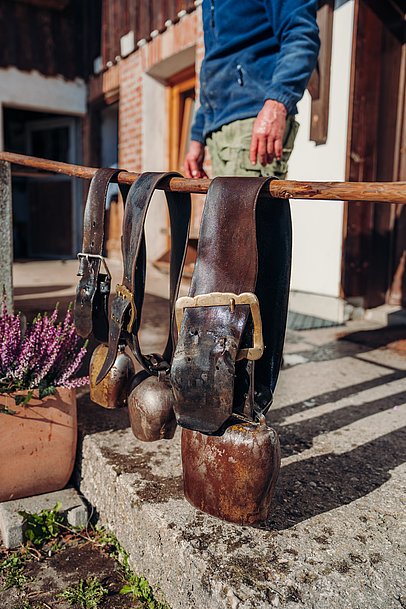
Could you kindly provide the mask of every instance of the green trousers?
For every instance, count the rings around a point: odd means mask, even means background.
[[[288,160],[292,152],[299,125],[292,116],[288,116],[283,145],[283,155],[281,160],[274,159],[272,163],[265,166],[258,164],[252,166],[249,156],[249,151],[251,142],[252,130],[255,118],[242,119],[223,126],[220,130],[213,132],[206,142],[209,150],[213,169],[212,176],[249,176],[253,177],[268,176],[274,176],[281,179],[285,179],[288,168]]]

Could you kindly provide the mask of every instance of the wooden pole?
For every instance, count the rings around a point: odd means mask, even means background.
[[[288,199],[321,200],[340,200],[352,202],[368,201],[379,203],[406,204],[406,182],[311,182],[284,180],[272,180],[269,185],[269,195],[274,198]],[[6,152],[0,152],[0,160],[41,170],[56,173],[87,179],[91,179],[96,172],[96,168],[86,167],[42,159]],[[200,193],[206,193],[211,182],[209,179],[198,179],[172,178],[162,182],[161,189],[179,192]],[[140,174],[129,172],[121,172],[118,176],[118,182],[130,184],[137,180]]]
[[[0,297],[2,301],[4,295],[9,312],[13,311],[12,265],[13,261],[12,221],[12,203],[11,172],[10,163],[0,160]]]

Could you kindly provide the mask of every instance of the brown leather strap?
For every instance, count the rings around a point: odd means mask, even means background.
[[[109,351],[104,364],[97,378],[97,383],[103,379],[114,363],[120,341],[128,342],[136,357],[146,372],[140,375],[140,381],[152,374],[157,376],[168,371],[174,347],[173,306],[178,293],[187,246],[191,207],[190,194],[165,192],[169,211],[171,235],[170,288],[170,327],[167,342],[163,354],[144,355],[141,350],[138,339],[145,288],[146,254],[144,226],[150,202],[156,188],[164,178],[181,175],[175,172],[165,173],[146,172],[132,185],[128,194],[123,222],[123,237],[122,241],[123,261],[123,280],[112,303],[109,336]]]
[[[122,170],[110,168],[101,168],[96,173],[91,182],[84,212],[83,239],[82,251],[78,255],[80,262],[78,274],[81,277],[77,287],[74,315],[76,329],[79,335],[86,338],[93,332],[94,336],[101,342],[106,342],[108,338],[108,301],[110,290],[110,283],[111,279],[107,269],[102,269],[106,199],[109,185]],[[119,185],[124,201],[129,188],[124,185]]]
[[[237,353],[244,341],[249,341],[250,325],[250,310],[248,305],[236,305],[233,311],[229,306],[211,306],[185,309],[183,321],[171,369],[171,381],[176,399],[175,413],[181,426],[206,433],[215,433],[232,414]],[[256,209],[259,193],[270,178],[215,178],[208,191],[201,226],[197,259],[189,296],[214,292],[231,292],[237,294],[255,291],[257,279],[258,265],[256,227]]]

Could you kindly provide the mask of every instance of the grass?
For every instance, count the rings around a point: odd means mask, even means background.
[[[26,560],[19,552],[12,552],[11,555],[0,563],[0,573],[2,580],[2,589],[6,590],[14,587],[22,589],[27,580],[26,576],[24,574],[25,564]]]
[[[122,580],[121,589],[115,588],[122,595],[131,595],[132,599],[137,602],[136,606],[145,609],[170,609],[168,605],[156,599],[152,589],[145,577],[135,574],[130,567],[128,555],[114,535],[100,527],[91,527],[80,532],[66,525],[60,512],[61,505],[57,504],[50,510],[43,510],[37,514],[22,512],[27,540],[27,544],[16,551],[6,553],[2,561],[0,556],[0,592],[13,588],[18,591],[20,603],[15,609],[46,609],[50,607],[47,603],[30,601],[29,582],[33,581],[24,573],[27,566],[32,561],[44,562],[52,555],[68,547],[92,544],[102,552],[120,564],[119,576]],[[56,594],[54,600],[63,599],[72,607],[80,609],[102,609],[106,598],[115,592],[110,591],[96,576],[90,576],[81,579],[75,584]]]
[[[100,605],[101,601],[108,595],[108,590],[100,581],[97,577],[90,577],[85,580],[82,579],[75,585],[68,588],[58,595],[58,597],[67,601],[71,607],[76,606],[80,607],[80,609],[97,609]]]

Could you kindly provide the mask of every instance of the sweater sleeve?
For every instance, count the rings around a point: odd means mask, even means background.
[[[316,66],[320,44],[316,19],[317,9],[317,0],[264,0],[268,16],[274,28],[274,32],[280,44],[280,50],[271,82],[267,89],[265,99],[273,99],[284,104],[289,115],[294,113],[297,102],[302,98],[312,72]]]
[[[191,130],[191,139],[199,142],[203,144],[206,142],[203,136],[204,126],[205,121],[204,110],[202,104],[198,109],[195,115]]]

